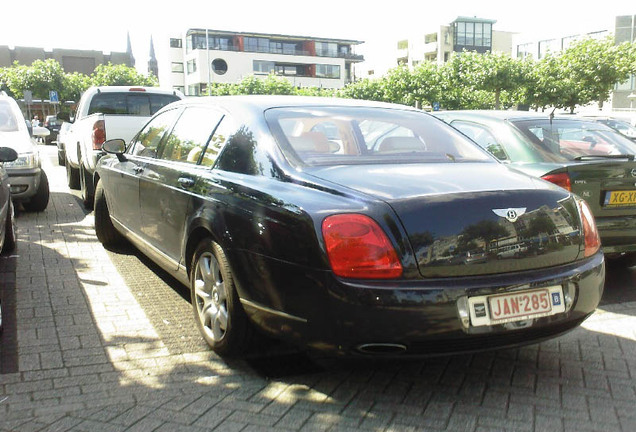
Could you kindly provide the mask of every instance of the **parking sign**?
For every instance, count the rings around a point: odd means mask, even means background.
[[[54,104],[59,103],[59,100],[57,91],[50,91],[49,94],[49,98],[51,103]]]

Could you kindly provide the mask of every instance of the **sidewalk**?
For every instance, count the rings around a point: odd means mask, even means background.
[[[413,361],[322,363],[312,364],[293,353],[259,361],[224,361],[206,348],[195,327],[187,291],[133,251],[118,254],[105,251],[94,235],[92,213],[85,214],[78,198],[67,189],[64,168],[53,164],[56,159],[53,146],[41,146],[51,187],[51,201],[47,210],[41,214],[19,213],[19,241],[16,255],[0,258],[0,288],[6,302],[17,306],[6,315],[9,322],[0,342],[0,431],[481,431],[636,431],[636,301],[602,307],[584,326],[556,340],[515,350]]]

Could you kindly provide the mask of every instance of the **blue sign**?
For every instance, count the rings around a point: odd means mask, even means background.
[[[440,111],[440,104],[439,102],[435,102],[432,104],[433,110],[434,111]]]
[[[51,103],[59,103],[59,99],[57,91],[50,91],[49,94],[49,98]]]

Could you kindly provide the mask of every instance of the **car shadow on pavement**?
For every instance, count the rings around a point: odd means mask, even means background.
[[[265,427],[287,430],[363,429],[368,430],[473,430],[495,428],[521,430],[563,430],[575,428],[574,418],[594,430],[635,430],[636,422],[633,407],[636,402],[633,358],[636,354],[636,341],[627,335],[611,332],[611,322],[624,323],[635,319],[634,307],[613,303],[618,294],[609,292],[605,318],[590,318],[595,330],[581,327],[558,338],[525,347],[480,353],[420,359],[337,359],[301,351],[270,341],[257,355],[238,360],[220,358],[209,349],[197,331],[187,289],[131,247],[107,252],[95,238],[92,214],[78,211],[76,198],[61,193],[52,195],[51,212],[20,214],[18,248],[14,257],[0,258],[3,294],[13,289],[17,339],[15,347],[3,345],[2,356],[10,348],[19,370],[0,376],[0,382],[9,398],[0,404],[0,422],[12,422],[7,430],[55,429],[56,423],[90,425],[92,430],[106,429],[106,423],[130,428],[144,416],[163,423],[162,431],[194,428],[223,430]],[[611,273],[633,289],[633,269]]]

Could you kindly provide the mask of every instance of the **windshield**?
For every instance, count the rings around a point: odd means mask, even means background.
[[[284,153],[291,159],[296,160],[308,165],[329,165],[379,163],[412,163],[435,162],[451,163],[460,162],[493,162],[492,157],[472,142],[441,121],[421,112],[381,108],[351,107],[304,107],[300,108],[281,108],[271,109],[266,112],[266,119]]]
[[[589,156],[597,156],[602,157],[622,155],[636,155],[636,143],[610,128],[596,122],[556,119],[543,119],[511,121],[532,144],[543,151],[561,156],[568,160],[574,160],[578,158]]]
[[[0,100],[0,132],[13,132],[18,131],[18,123],[16,118],[13,113],[11,105],[8,102]]]

